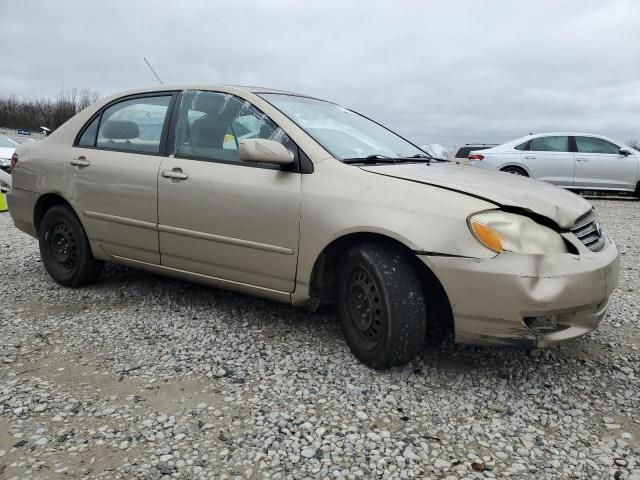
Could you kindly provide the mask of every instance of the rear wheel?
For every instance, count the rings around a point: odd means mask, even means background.
[[[509,166],[502,169],[501,170],[501,171],[512,174],[522,176],[528,177],[529,176],[527,172],[523,169],[519,167],[515,166]]]
[[[402,251],[387,247],[381,244],[370,243],[357,246],[348,251],[342,258],[338,284],[337,301],[342,330],[348,345],[356,357],[365,364],[376,369],[385,369],[406,364],[422,350],[426,329],[426,313],[425,300],[419,279],[409,260]]]
[[[39,234],[39,243],[41,256],[46,270],[57,283],[69,287],[78,287],[95,281],[102,270],[103,262],[98,261],[93,257],[87,237],[83,228],[75,214],[69,207],[62,205],[57,205],[46,211],[40,223]]]

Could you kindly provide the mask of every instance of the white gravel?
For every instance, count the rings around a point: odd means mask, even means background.
[[[96,285],[76,291],[59,287],[44,272],[35,241],[15,229],[6,213],[0,217],[0,478],[197,478],[607,478],[640,480],[640,201],[603,199],[593,201],[607,229],[622,251],[623,268],[621,284],[614,296],[609,317],[597,331],[575,342],[543,352],[457,346],[450,342],[428,347],[420,358],[404,369],[377,374],[358,363],[345,346],[333,311],[307,314],[291,307],[111,265]]]

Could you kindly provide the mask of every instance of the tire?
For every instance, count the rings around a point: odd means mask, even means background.
[[[75,214],[69,207],[62,205],[56,205],[45,212],[40,224],[38,235],[41,258],[48,273],[57,283],[67,287],[77,287],[94,282],[100,274],[103,267],[103,262],[97,260],[93,257],[88,239],[82,226]]]
[[[509,166],[504,168],[500,171],[507,173],[528,177],[529,176],[527,172],[523,169],[519,167],[515,166]]]
[[[426,310],[424,294],[417,274],[406,255],[400,250],[375,243],[368,243],[351,248],[342,258],[336,295],[341,326],[346,342],[353,353],[362,363],[375,369],[387,369],[391,367],[404,365],[421,352],[423,346],[426,332]]]

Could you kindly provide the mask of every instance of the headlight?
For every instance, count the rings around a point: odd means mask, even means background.
[[[528,254],[568,253],[568,249],[563,239],[558,233],[547,227],[539,224],[525,216],[499,211],[491,211],[489,212],[482,212],[469,217],[468,222],[472,233],[484,246],[496,252],[510,252]]]
[[[0,167],[9,167],[11,164],[11,160],[9,159],[0,158]]]

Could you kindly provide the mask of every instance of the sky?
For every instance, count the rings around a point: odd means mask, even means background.
[[[339,0],[230,0],[118,1],[94,0],[0,0],[0,65],[0,95],[54,96],[62,89],[89,87],[104,96],[126,89],[155,85],[157,81],[142,59],[147,58],[165,84],[245,84],[285,89],[332,100],[373,118],[418,144],[439,143],[448,146],[470,143],[501,143],[533,132],[572,131],[606,134],[622,141],[640,138],[640,0],[534,0],[524,1],[480,0],[375,0],[361,1]]]

